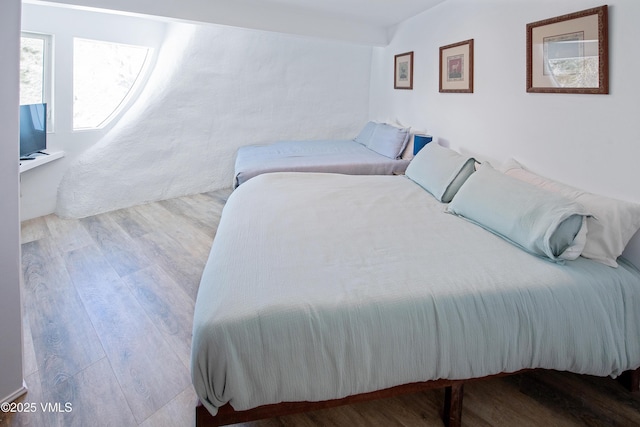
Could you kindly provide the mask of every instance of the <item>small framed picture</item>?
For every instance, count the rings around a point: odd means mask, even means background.
[[[550,93],[604,94],[609,94],[608,57],[608,6],[604,5],[599,7],[527,24],[527,92]]]
[[[474,39],[468,40],[440,47],[440,75],[439,92],[446,93],[473,93],[473,71],[474,67],[473,60],[473,53]]]
[[[395,55],[394,88],[397,89],[413,89],[413,60],[414,52],[407,52],[399,55]]]

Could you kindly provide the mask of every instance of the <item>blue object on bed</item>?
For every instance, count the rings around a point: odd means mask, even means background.
[[[433,137],[429,135],[415,135],[414,138],[413,152],[414,156],[427,144],[433,141]]]

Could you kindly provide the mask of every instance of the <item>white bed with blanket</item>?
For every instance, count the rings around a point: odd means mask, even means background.
[[[285,402],[323,402],[423,381],[471,379],[538,368],[613,377],[640,368],[640,273],[630,262],[617,258],[640,225],[638,206],[629,203],[580,205],[575,200],[587,201],[591,195],[583,192],[572,198],[520,181],[529,172],[514,165],[511,178],[484,165],[474,173],[473,159],[460,159],[457,153],[435,146],[420,152],[404,176],[355,176],[315,173],[270,173],[254,178],[233,192],[225,207],[198,292],[194,318],[192,357],[193,382],[200,401],[212,416],[229,403],[235,412]],[[609,219],[614,217],[615,237],[584,233],[596,212],[609,232]],[[617,210],[610,216],[599,208]]]
[[[354,140],[316,140],[280,141],[265,145],[254,145],[242,147],[238,150],[235,163],[234,188],[253,177],[264,173],[289,171],[304,172],[326,172],[359,175],[380,175],[403,174],[410,161],[401,158],[410,138],[409,130],[382,123],[368,122]]]

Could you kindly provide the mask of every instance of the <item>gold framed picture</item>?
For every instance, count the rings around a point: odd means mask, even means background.
[[[464,41],[440,47],[440,58],[439,62],[440,66],[439,92],[446,93],[473,93],[474,53],[473,55],[474,39]]]
[[[413,89],[413,62],[414,52],[407,52],[399,55],[395,55],[394,70],[394,89]]]
[[[527,74],[526,78],[527,92],[550,93],[609,94],[608,55],[608,6],[604,5],[599,7],[527,24]]]

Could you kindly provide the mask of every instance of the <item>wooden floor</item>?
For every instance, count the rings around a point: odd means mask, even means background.
[[[78,220],[66,220],[50,215],[23,223],[24,320],[25,374],[29,393],[18,401],[35,412],[15,414],[0,413],[0,426],[193,426],[196,398],[190,383],[189,362],[193,306],[200,277],[229,189],[144,205]],[[613,380],[552,372],[528,374],[468,384],[465,388],[463,422],[464,426],[640,426],[640,395],[628,393]],[[435,391],[247,424],[246,427],[297,426],[439,426],[443,392]]]

